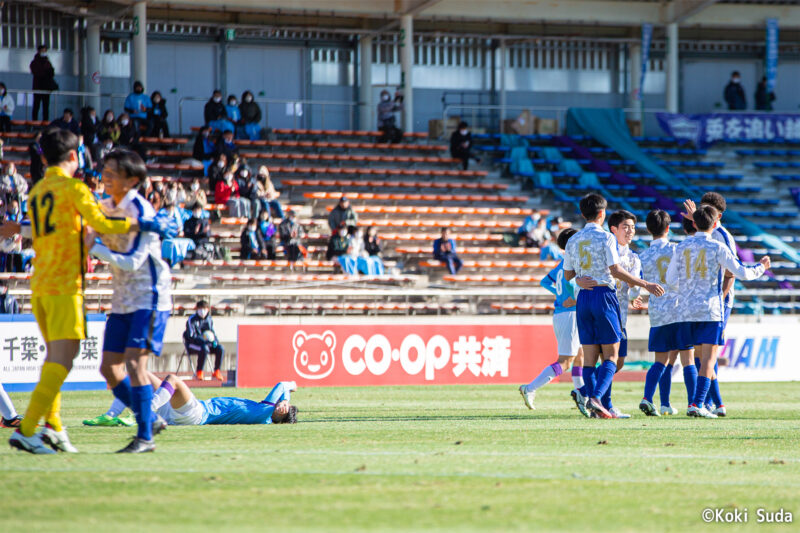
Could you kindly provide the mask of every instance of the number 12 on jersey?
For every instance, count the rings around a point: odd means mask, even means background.
[[[51,219],[54,208],[54,197],[52,192],[47,192],[40,198],[38,196],[32,196],[29,201],[32,221],[34,229],[34,237],[40,237],[45,236],[55,232],[55,226],[51,223]]]

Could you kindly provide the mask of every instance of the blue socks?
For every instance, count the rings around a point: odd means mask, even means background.
[[[153,439],[152,430],[152,420],[153,416],[152,407],[153,394],[154,394],[152,385],[148,384],[143,386],[132,387],[132,408],[135,414],[138,426],[137,433],[138,438],[149,441]]]
[[[656,387],[659,384],[665,369],[664,363],[656,362],[649,368],[645,378],[644,399],[652,403]],[[662,387],[661,393],[662,401],[662,405],[664,405],[664,392]]]
[[[714,404],[718,407],[724,405],[721,397],[718,379],[713,379],[711,385],[709,392],[710,397]],[[718,364],[715,363],[715,375],[717,375],[718,369]]]
[[[691,404],[694,396],[697,385],[698,373],[697,367],[693,365],[690,365],[683,368],[684,380],[687,392],[687,403]]]
[[[700,375],[697,379],[697,384],[693,399],[692,404],[698,407],[703,407],[707,395],[710,387],[711,381],[709,378]]]
[[[130,381],[130,377],[126,376],[122,381],[112,388],[112,392],[114,396],[126,405],[127,407],[132,408],[132,387]]]
[[[601,365],[596,375],[596,384],[593,393],[590,397],[597,398],[602,398],[611,384],[616,371],[616,364],[612,361],[606,359]],[[584,366],[584,377],[586,371]]]
[[[659,388],[661,404],[663,406],[670,406],[670,400],[673,365],[667,365],[665,368],[659,381]]]
[[[601,402],[604,408],[610,411],[613,407],[611,400],[611,394],[613,382],[608,386],[608,388],[601,399]]]
[[[592,397],[595,386],[595,366],[583,366],[583,373],[584,385],[580,391],[582,395],[586,398]]]

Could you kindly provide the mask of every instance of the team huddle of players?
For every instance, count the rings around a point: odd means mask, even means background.
[[[727,203],[722,195],[710,191],[704,195],[698,208],[691,199],[684,202],[683,226],[686,236],[679,244],[669,241],[670,215],[662,210],[653,210],[647,215],[646,226],[653,239],[648,249],[637,255],[629,246],[635,236],[636,216],[626,210],[616,211],[608,217],[609,234],[602,226],[606,218],[607,201],[599,194],[587,194],[580,202],[580,211],[587,224],[579,232],[569,228],[558,235],[558,245],[566,252],[563,261],[545,277],[541,285],[556,296],[553,322],[558,348],[558,360],[544,369],[536,379],[519,389],[526,405],[532,409],[536,390],[572,367],[574,389],[571,394],[583,416],[603,418],[630,418],[611,403],[613,376],[622,368],[627,352],[626,320],[629,302],[635,310],[645,306],[638,292],[642,289],[649,293],[648,307],[650,322],[648,349],[655,353],[655,362],[647,372],[640,410],[649,416],[678,414],[669,401],[673,365],[680,356],[688,398],[687,416],[710,418],[727,415],[717,380],[717,355],[732,307],[734,278],[753,280],[763,275],[770,265],[769,256],[752,266],[743,265],[737,258],[734,240],[720,222]],[[661,397],[660,411],[654,406],[653,397],[658,386]]]
[[[23,418],[14,420],[16,428],[9,440],[11,446],[33,454],[53,454],[57,451],[75,452],[60,417],[61,389],[86,334],[83,285],[87,253],[108,263],[113,281],[112,309],[106,323],[101,370],[119,405],[131,408],[136,418],[137,434],[120,452],[135,454],[155,450],[154,435],[169,425],[294,423],[297,409],[289,404],[290,394],[297,386],[291,382],[280,382],[261,403],[241,398],[215,398],[200,402],[181,381],[171,377],[162,382],[147,371],[148,357],[161,354],[164,331],[172,307],[169,268],[161,258],[160,239],[178,235],[175,221],[158,215],[138,191],[146,177],[146,165],[136,153],[121,148],[106,155],[102,178],[108,197],[98,203],[84,183],[72,177],[78,168],[78,138],[69,131],[49,128],[39,141],[47,167],[46,176],[31,189],[29,196],[29,222],[21,224],[7,222],[0,226],[0,236],[5,237],[20,233],[32,239],[35,255],[31,286],[33,312],[46,344],[47,357]]]

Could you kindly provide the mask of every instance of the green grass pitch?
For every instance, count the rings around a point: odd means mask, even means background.
[[[590,420],[581,417],[569,400],[567,384],[550,385],[537,393],[537,411],[526,410],[514,386],[385,387],[300,389],[292,398],[300,410],[298,425],[171,427],[158,438],[158,452],[135,457],[110,454],[125,445],[134,428],[87,428],[80,421],[105,411],[112,396],[107,392],[66,392],[63,400],[65,420],[80,454],[38,457],[0,446],[0,474],[4,531],[102,532],[107,531],[358,531],[362,530],[535,531],[797,531],[800,516],[800,454],[797,409],[800,393],[797,383],[722,384],[730,417],[716,421],[683,417],[646,418],[637,408],[642,386],[638,383],[619,383],[614,388],[615,404],[634,415],[631,420]],[[749,524],[705,524],[700,516],[704,508],[748,508]],[[792,512],[794,524],[755,524],[757,508]],[[195,390],[201,400],[221,393],[262,400],[265,390]],[[685,394],[682,384],[674,384],[674,405],[683,405]],[[24,410],[28,394],[11,394],[19,409]]]

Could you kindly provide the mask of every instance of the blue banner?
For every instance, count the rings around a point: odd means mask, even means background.
[[[641,55],[641,70],[638,91],[636,95],[636,99],[643,100],[644,88],[644,84],[649,58],[649,54],[653,32],[653,25],[648,23],[642,24]]]
[[[747,113],[689,114],[656,113],[661,128],[669,135],[678,139],[687,140],[702,148],[718,142],[778,142],[782,141],[795,142],[800,141],[800,115]]]
[[[778,40],[779,30],[778,19],[771,18],[766,20],[766,42],[765,71],[768,92],[774,91],[775,83],[777,75],[778,51]]]

